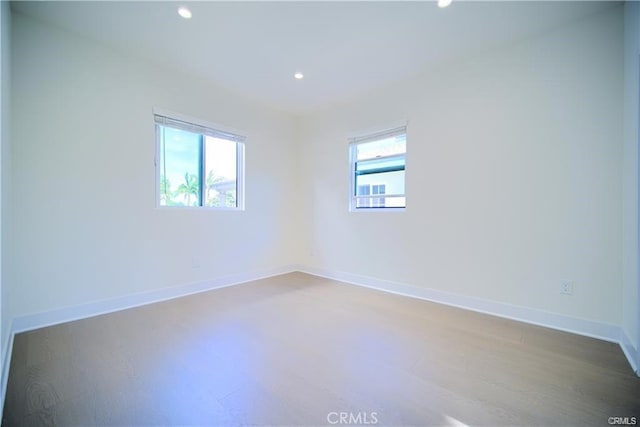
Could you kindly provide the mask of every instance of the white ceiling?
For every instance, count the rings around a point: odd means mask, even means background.
[[[301,114],[330,105],[371,89],[421,72],[439,62],[486,49],[491,49],[544,32],[620,4],[612,1],[479,2],[455,0],[449,8],[439,9],[434,1],[393,2],[194,2],[190,3],[162,2],[12,2],[12,10],[51,23],[141,57],[198,75],[239,94],[287,112]],[[177,16],[177,7],[187,3],[194,15],[190,21]],[[306,74],[303,81],[295,81],[292,76],[297,69]]]

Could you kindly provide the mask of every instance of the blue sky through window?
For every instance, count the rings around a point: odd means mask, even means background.
[[[160,188],[161,193],[175,194],[182,184],[188,185],[185,175],[195,178],[197,183],[199,178],[200,135],[181,130],[165,127],[161,127],[160,156],[160,164],[161,184],[165,178],[167,188]],[[197,205],[197,196],[188,197],[184,194],[173,198],[179,203],[185,205]]]

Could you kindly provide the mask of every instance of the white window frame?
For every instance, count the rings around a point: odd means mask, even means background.
[[[349,212],[402,212],[406,210],[406,199],[407,195],[406,186],[406,156],[407,150],[405,141],[405,152],[402,154],[398,154],[377,158],[380,159],[404,158],[405,182],[405,190],[403,194],[384,194],[384,197],[405,197],[405,207],[382,206],[378,207],[358,207],[357,204],[358,199],[367,198],[373,199],[380,198],[379,194],[371,194],[367,196],[357,196],[356,179],[357,147],[360,144],[371,142],[400,135],[407,135],[407,125],[403,124],[386,130],[353,136],[348,139],[349,143]]]
[[[220,126],[203,120],[197,119],[163,109],[153,108],[153,116],[155,140],[155,156],[154,160],[155,170],[155,204],[158,209],[208,210],[229,211],[245,211],[244,175],[245,155],[244,147],[246,139],[241,132]],[[177,129],[236,142],[236,207],[220,206],[169,206],[161,204],[160,178],[161,174],[160,155],[160,134],[157,129],[162,124]],[[203,144],[202,153],[206,158],[206,144]]]

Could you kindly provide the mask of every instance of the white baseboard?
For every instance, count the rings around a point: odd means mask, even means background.
[[[0,399],[3,409],[11,359],[14,337],[18,333],[67,322],[91,317],[136,307],[212,290],[297,271],[294,266],[285,266],[279,268],[229,275],[210,280],[190,283],[104,300],[92,302],[76,306],[62,308],[30,315],[25,315],[13,319],[8,336],[9,341],[5,347],[6,353],[2,362],[2,386]]]
[[[12,331],[12,324],[9,327],[9,332],[7,335],[7,342],[3,348],[4,352],[2,362],[2,368],[0,380],[1,381],[0,410],[3,411],[6,392],[8,381],[9,370],[10,366],[13,343],[14,334]]]
[[[18,333],[53,325],[86,318],[172,299],[198,293],[288,273],[296,271],[294,267],[287,266],[266,270],[235,274],[204,281],[195,282],[138,293],[84,304],[77,306],[67,307],[39,313],[17,317],[13,321],[12,332]]]
[[[318,276],[352,284],[401,295],[430,301],[456,307],[537,325],[617,343],[620,343],[620,326],[587,320],[525,307],[473,297],[450,293],[434,289],[419,287],[411,285],[343,272],[338,272],[303,266],[295,266],[299,271]]]
[[[338,272],[300,265],[296,265],[295,269],[302,272],[343,282],[405,296],[426,300],[455,307],[509,319],[603,340],[619,344],[623,352],[635,374],[640,377],[640,345],[636,348],[620,326],[573,317],[531,308],[441,291],[436,289],[426,288],[344,272]]]
[[[596,338],[620,344],[634,371],[640,375],[636,361],[639,354],[619,326],[596,322],[519,306],[467,296],[349,273],[332,271],[299,265],[291,265],[273,269],[230,275],[206,281],[196,282],[84,304],[79,306],[62,308],[45,312],[22,316],[13,319],[2,365],[2,388],[1,403],[3,408],[7,384],[14,337],[17,333],[118,311],[198,293],[298,271],[347,283],[416,298],[501,317]]]
[[[627,334],[621,328],[620,339],[620,345],[633,370],[636,374],[636,375],[640,376],[639,366],[636,361],[640,360],[638,350],[632,343]]]

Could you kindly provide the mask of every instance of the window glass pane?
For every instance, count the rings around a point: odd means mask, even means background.
[[[405,191],[405,171],[397,171],[393,172],[389,172],[356,176],[356,188],[360,188],[360,186],[368,185],[373,186],[384,186],[383,194],[400,195],[404,195]],[[379,191],[382,187],[378,187]],[[380,193],[372,193],[375,194],[382,194]]]
[[[385,197],[379,197],[368,199],[356,199],[356,208],[402,208],[406,207],[405,197],[401,196],[394,197]]]
[[[364,185],[358,185],[357,188],[357,195],[360,196],[367,196],[371,194],[371,187],[368,183]],[[371,201],[371,199],[367,198],[357,199],[357,207],[370,207]]]
[[[373,159],[356,162],[356,171],[367,171],[379,169],[393,168],[394,169],[404,169],[405,163],[404,157],[400,158],[384,159]]]
[[[356,202],[356,207],[359,208],[366,208],[371,207],[371,203],[370,199],[357,199]]]
[[[358,188],[358,193],[357,195],[361,196],[365,195],[369,195],[370,193],[371,186],[367,184],[368,185],[359,185]]]
[[[206,136],[205,139],[206,148],[205,169],[205,206],[222,207],[237,207],[237,153],[236,142],[218,138]]]
[[[368,184],[364,184],[362,185],[358,185],[358,196],[381,195],[385,194],[386,186],[385,184],[376,184],[372,185]],[[383,197],[363,197],[361,198],[357,198],[356,203],[356,207],[360,208],[371,207],[386,207],[386,199]]]
[[[372,194],[376,195],[380,194],[384,194],[386,193],[385,188],[386,190],[386,185],[384,184],[380,184],[382,185],[373,185],[372,188]]]
[[[350,139],[350,156],[352,179],[351,209],[366,208],[406,208],[405,183],[406,127],[402,127],[379,133]]]
[[[393,155],[406,153],[406,135],[404,134],[393,137],[370,142],[357,144],[357,154],[356,159],[357,161]]]
[[[380,197],[378,203],[379,203],[377,207],[394,208],[402,208],[406,207],[406,197]]]
[[[377,195],[385,194],[386,192],[386,186],[385,184],[381,184],[379,185],[373,185],[372,188],[372,194]],[[386,205],[386,199],[383,197],[379,198],[373,198],[372,201],[372,206],[375,207],[385,207]]]
[[[200,163],[200,135],[181,130],[159,126],[160,138],[160,206],[198,206],[200,191],[199,167]]]

